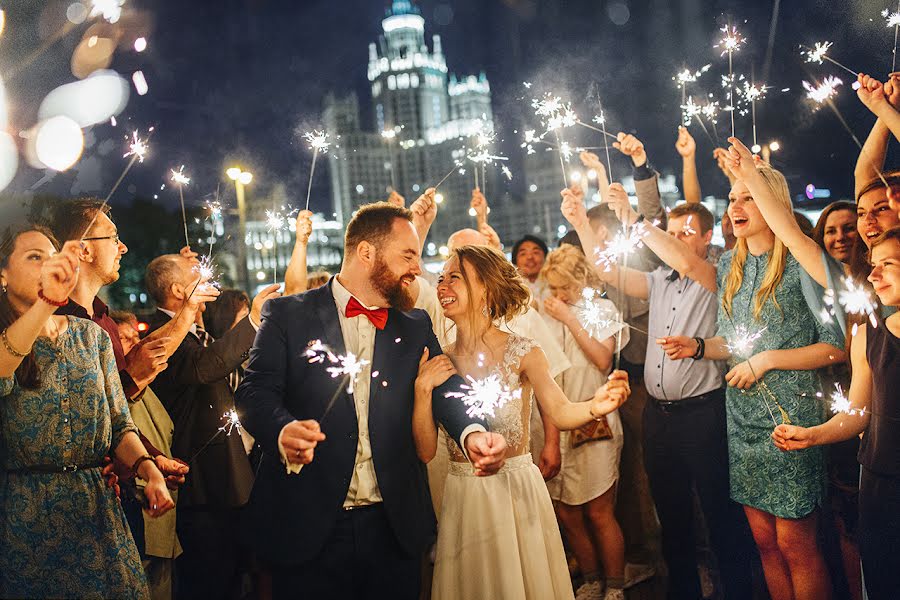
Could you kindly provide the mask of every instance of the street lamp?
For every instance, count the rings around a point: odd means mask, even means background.
[[[773,141],[768,144],[762,148],[762,155],[765,162],[769,163],[770,161],[771,153],[779,151],[781,148],[779,141]]]
[[[245,290],[249,290],[249,275],[247,267],[246,246],[246,206],[245,201],[244,186],[250,184],[253,177],[251,173],[243,170],[238,167],[233,167],[226,170],[226,175],[235,182],[239,218],[238,267],[238,276],[241,289]]]

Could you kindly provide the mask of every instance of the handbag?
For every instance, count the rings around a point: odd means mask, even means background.
[[[571,446],[573,449],[588,443],[598,441],[608,440],[613,438],[613,434],[606,415],[603,415],[601,418],[593,420],[578,428],[571,431],[569,437]]]

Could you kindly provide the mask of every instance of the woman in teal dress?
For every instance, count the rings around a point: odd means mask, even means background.
[[[158,516],[174,505],[153,459],[147,459],[129,414],[115,364],[110,338],[95,324],[83,319],[53,316],[57,306],[65,302],[78,277],[78,243],[71,242],[58,254],[48,235],[38,228],[7,235],[0,244],[0,404],[6,481],[0,496],[0,596],[12,597],[147,598],[149,594],[139,555],[114,491],[106,486],[99,469],[104,457],[112,452],[148,480],[150,513]]]
[[[732,152],[730,166],[737,179],[730,193],[728,212],[738,241],[734,249],[720,259],[717,276],[720,301],[717,338],[699,341],[676,336],[661,341],[669,357],[728,360],[726,407],[729,451],[731,497],[743,505],[760,554],[769,591],[774,599],[830,598],[829,574],[816,540],[818,509],[825,495],[825,463],[822,451],[785,454],[774,447],[770,436],[774,427],[784,422],[810,427],[824,422],[824,409],[814,394],[822,389],[815,370],[844,361],[843,341],[811,312],[804,298],[801,283],[803,269],[764,219],[753,198],[769,193],[788,211],[792,210],[786,181],[778,171]]]

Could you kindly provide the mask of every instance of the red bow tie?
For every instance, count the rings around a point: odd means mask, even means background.
[[[352,295],[346,307],[345,316],[351,318],[361,315],[365,315],[378,330],[383,330],[386,325],[388,318],[388,309],[384,308],[370,309],[365,307],[355,298]]]

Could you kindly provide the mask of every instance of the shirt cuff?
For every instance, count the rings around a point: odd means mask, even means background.
[[[459,445],[461,450],[465,456],[467,460],[471,463],[465,445],[465,440],[468,435],[475,432],[487,432],[486,428],[479,424],[475,423],[466,427],[461,434],[459,440]]]
[[[643,166],[633,168],[633,176],[636,181],[641,181],[651,179],[654,175],[654,170],[650,165],[648,160]]]
[[[299,474],[303,466],[302,464],[298,464],[292,463],[288,460],[286,452],[282,444],[282,436],[284,431],[283,427],[278,437],[277,443],[281,459],[286,468],[286,472],[288,475],[295,474]]]

